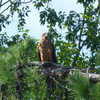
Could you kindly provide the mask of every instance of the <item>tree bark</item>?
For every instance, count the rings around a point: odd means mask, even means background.
[[[71,75],[71,72],[77,69],[80,69],[82,73],[83,76],[88,77],[91,82],[93,83],[97,83],[100,79],[100,74],[96,74],[88,72],[89,69],[93,69],[97,70],[94,68],[89,68],[85,69],[84,67],[84,69],[72,67],[62,66],[62,65],[47,61],[45,62],[31,62],[26,65],[26,67],[30,67],[33,66],[38,69],[38,71],[43,73],[48,76],[55,77],[53,78],[67,77],[70,73]]]

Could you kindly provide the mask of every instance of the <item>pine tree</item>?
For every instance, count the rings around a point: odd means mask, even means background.
[[[69,91],[71,91],[71,93],[70,94],[73,99],[74,100],[99,100],[100,96],[100,82],[99,82],[96,84],[94,84],[90,82],[88,77],[82,76],[81,72],[78,70],[74,71],[71,76],[70,74],[68,78],[69,83],[68,81],[69,86],[68,87]]]
[[[1,84],[0,99],[3,100],[5,99],[10,100],[28,100],[32,98],[35,100],[42,100],[47,99],[46,92],[47,94],[47,87],[45,83],[45,76],[42,75],[37,73],[36,69],[32,68],[34,67],[26,68],[25,66],[28,62],[37,60],[37,51],[36,53],[37,40],[30,37],[27,37],[26,39],[20,42],[15,45],[10,46],[6,52],[2,54],[0,54],[0,71],[1,69],[0,76],[0,86]]]

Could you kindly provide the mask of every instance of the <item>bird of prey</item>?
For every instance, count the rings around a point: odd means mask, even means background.
[[[42,37],[39,43],[38,44],[37,48],[38,50],[38,55],[39,61],[43,62],[48,61],[50,61],[56,63],[56,57],[54,45],[51,40],[50,40],[47,32],[46,32],[42,34]],[[54,82],[52,78],[49,77],[51,76],[47,76],[46,79],[46,83],[47,81],[48,88],[54,88]]]
[[[56,63],[56,57],[55,50],[54,46],[52,42],[49,38],[48,33],[46,33],[46,32],[42,34],[42,37],[39,43],[38,44],[37,48],[38,50],[38,57],[41,62],[48,61],[50,61]]]

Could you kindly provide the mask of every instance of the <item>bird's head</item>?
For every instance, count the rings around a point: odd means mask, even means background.
[[[42,38],[47,37],[49,37],[47,32],[46,32],[42,34]]]

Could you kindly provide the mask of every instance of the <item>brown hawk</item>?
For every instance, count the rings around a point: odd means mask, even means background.
[[[42,38],[38,44],[37,49],[38,47],[38,57],[41,62],[48,61],[55,62],[56,64],[56,58],[55,49],[53,44],[49,38],[48,36],[48,32],[47,34],[46,32],[42,34]]]
[[[48,32],[47,34],[46,32],[42,34],[42,37],[39,43],[38,44],[37,48],[38,50],[38,57],[41,62],[50,61],[56,63],[56,58],[55,49],[53,44],[49,38],[48,36]],[[48,87],[49,88],[53,88],[54,86],[54,82],[52,78],[51,79],[49,75],[47,78],[46,76],[46,80]]]

